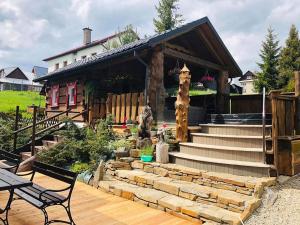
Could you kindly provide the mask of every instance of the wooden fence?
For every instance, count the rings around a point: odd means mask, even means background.
[[[144,104],[144,94],[142,93],[126,93],[118,95],[116,94],[108,94],[107,100],[106,103],[106,114],[111,114],[115,119],[115,123],[118,124],[126,122],[126,120],[132,120],[130,121],[135,122],[138,120],[138,116],[141,111]]]
[[[274,164],[277,170],[279,163],[283,164],[286,162],[279,161],[278,142],[280,139],[284,139],[288,137],[295,136],[296,130],[296,104],[297,98],[296,96],[280,94],[279,90],[270,93],[272,108],[272,146],[274,158]]]

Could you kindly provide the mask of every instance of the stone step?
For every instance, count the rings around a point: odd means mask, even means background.
[[[129,199],[153,208],[165,211],[168,213],[196,222],[199,224],[229,224],[236,225],[240,224],[240,217],[242,220],[245,215],[240,213],[233,212],[219,207],[214,205],[210,205],[205,203],[193,201],[161,191],[132,184],[129,184],[125,182],[113,180],[105,180],[99,182],[99,188],[124,198]]]
[[[205,133],[214,134],[236,135],[253,136],[261,136],[262,134],[262,125],[255,125],[231,124],[200,124],[201,128],[201,132]],[[272,126],[268,125],[266,125],[266,135],[270,136]]]
[[[207,157],[212,157],[220,159],[237,160],[241,161],[262,162],[263,158],[263,149],[261,148],[256,148],[234,147],[228,146],[210,145],[194,143],[180,143],[180,152],[182,153],[200,156]]]
[[[48,147],[47,147],[43,145],[44,146],[35,146],[35,154],[36,154],[40,152],[48,149]]]
[[[43,141],[43,146],[47,147],[48,148],[55,146],[55,145],[59,143],[57,141],[43,140],[42,143]]]
[[[21,155],[22,161],[24,161],[30,158],[31,156],[31,152],[22,152]]]
[[[195,155],[178,152],[170,152],[169,154],[171,162],[180,165],[202,170],[207,170],[213,172],[227,173],[230,174],[242,176],[265,177],[269,177],[270,173],[271,165],[269,165],[257,162],[250,162],[235,160],[221,159],[210,157],[197,156]]]
[[[53,140],[57,142],[62,142],[64,138],[62,135],[53,135]]]
[[[212,187],[214,186],[206,186],[199,184],[191,182],[179,180],[168,177],[163,177],[155,174],[149,173],[139,170],[117,170],[116,173],[115,178],[125,182],[137,185],[143,187],[153,188],[167,193],[194,201],[200,202],[204,202],[215,205],[222,204],[223,208],[237,212],[243,212],[245,207],[246,203],[254,198],[253,196],[248,196],[252,194],[249,190],[246,196],[245,193],[247,192],[244,188],[243,193],[238,193],[233,190],[227,190],[231,187],[222,187],[223,189]]]
[[[228,146],[235,147],[256,148],[262,148],[263,146],[263,137],[261,136],[244,136],[217,134],[197,133],[193,133],[191,134],[192,138],[192,142],[195,143],[210,145]]]

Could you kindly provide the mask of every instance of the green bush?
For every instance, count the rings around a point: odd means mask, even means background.
[[[76,162],[77,163],[72,164],[70,168],[71,171],[79,174],[85,172],[85,171],[90,170],[90,165],[88,163],[84,163]]]
[[[132,146],[130,142],[125,139],[121,139],[114,141],[110,143],[110,145],[113,150],[118,150],[116,149],[121,148],[123,147],[127,149],[130,149]]]

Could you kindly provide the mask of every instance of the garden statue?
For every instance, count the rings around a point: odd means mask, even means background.
[[[158,132],[159,140],[157,144],[156,145],[156,162],[163,163],[168,163],[169,161],[169,152],[168,154],[169,148],[169,143],[168,145],[165,141],[165,133],[166,129],[164,128],[160,128]]]
[[[188,69],[185,64],[181,71],[179,77],[179,89],[176,102],[175,101],[176,115],[176,139],[181,142],[187,142],[188,138],[188,114],[190,98],[189,97],[189,90],[191,77],[189,69]]]
[[[150,140],[151,134],[151,127],[153,119],[151,108],[149,105],[147,105],[143,107],[142,112],[139,116],[138,136],[138,140],[137,145],[140,149],[146,146],[152,145],[151,138]]]

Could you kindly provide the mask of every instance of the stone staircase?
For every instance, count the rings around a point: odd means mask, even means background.
[[[59,135],[51,135],[51,140],[43,140],[39,143],[41,143],[41,145],[36,145],[35,148],[35,154],[41,151],[47,150],[48,149],[54,146],[60,142],[62,141],[63,137]],[[22,160],[23,161],[27,160],[27,159],[31,158],[31,151],[24,151],[26,152],[21,152]]]
[[[111,167],[109,163],[106,166],[106,176],[105,180],[99,182],[99,188],[114,194],[143,204],[149,207],[165,211],[173,215],[201,224],[209,225],[214,224],[228,224],[237,225],[246,220],[251,213],[260,205],[260,200],[264,187],[272,185],[276,182],[274,178],[258,178],[232,175],[205,171],[181,166],[174,164],[144,163],[137,161],[131,163],[133,170],[124,170]]]
[[[202,170],[206,170],[214,172],[222,172],[237,175],[260,177],[270,176],[272,165],[264,164],[262,126],[263,125],[235,124],[199,124],[202,128],[201,132],[191,133],[192,142],[180,143],[180,152],[169,152],[170,156],[171,162],[181,165],[190,167]],[[266,138],[270,140],[271,132],[271,125],[266,125]]]

